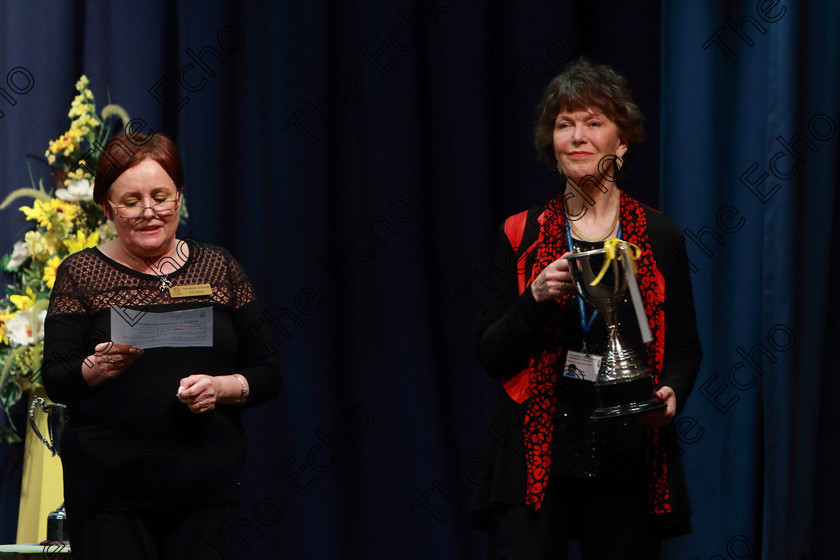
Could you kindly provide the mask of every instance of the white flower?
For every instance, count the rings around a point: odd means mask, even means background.
[[[55,196],[60,199],[67,202],[90,201],[93,197],[93,186],[88,179],[83,179],[79,180],[72,180],[66,188],[60,188],[56,190]]]
[[[37,317],[34,318],[30,310],[24,310],[17,313],[10,319],[6,323],[6,332],[11,346],[30,345],[38,341],[43,339],[44,327],[44,322],[46,315],[46,310],[39,312]]]
[[[114,225],[111,221],[107,221],[102,224],[98,227],[99,237],[99,242],[103,243],[112,239],[116,237],[116,230]]]
[[[14,245],[10,259],[7,265],[7,270],[12,271],[17,270],[29,257],[28,244],[24,241],[17,241]]]
[[[38,313],[36,326],[36,330],[35,341],[43,340],[44,336],[44,331],[45,319],[47,315],[47,310],[45,309]]]

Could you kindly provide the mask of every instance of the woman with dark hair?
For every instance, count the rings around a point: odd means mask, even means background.
[[[489,374],[500,381],[485,449],[485,459],[492,473],[475,497],[473,508],[479,526],[490,530],[492,557],[517,559],[568,558],[569,539],[580,539],[584,559],[657,559],[662,538],[690,532],[690,509],[679,457],[673,417],[683,406],[697,375],[701,358],[688,265],[678,257],[685,247],[680,228],[670,219],[633,199],[617,185],[627,170],[627,157],[643,136],[642,117],[625,80],[612,69],[579,59],[549,83],[539,106],[534,142],[541,159],[559,172],[563,184],[559,194],[550,202],[508,218],[499,231],[494,263],[515,278],[505,293],[491,292],[478,342],[479,359]],[[594,384],[597,357],[606,351],[607,331],[603,319],[577,295],[566,258],[571,252],[597,249],[614,236],[640,247],[636,273],[653,340],[644,344],[629,300],[618,312],[622,330],[643,359],[655,382],[655,396],[667,406],[645,414],[594,421],[590,416],[599,403]],[[563,374],[574,361],[578,377]]]
[[[94,195],[118,233],[114,240],[69,256],[59,267],[45,323],[44,385],[51,400],[68,405],[70,418],[62,437],[65,498],[74,558],[182,559],[227,557],[219,553],[235,520],[246,443],[240,420],[240,410],[276,396],[281,381],[262,327],[261,311],[250,282],[237,262],[226,250],[176,238],[183,185],[183,173],[178,149],[168,137],[155,133],[141,142],[121,136],[110,140],[97,168]]]

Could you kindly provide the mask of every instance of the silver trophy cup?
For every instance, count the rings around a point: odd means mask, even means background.
[[[61,438],[64,427],[68,419],[67,406],[59,404],[48,404],[42,397],[35,397],[30,405],[29,418],[30,424],[34,432],[52,453],[60,456]],[[63,503],[59,508],[48,514],[47,529],[47,541],[60,541],[67,542],[69,538],[66,513]],[[47,416],[47,421],[49,441],[42,435],[35,419],[35,413],[38,406]]]
[[[654,396],[653,380],[647,368],[636,352],[622,340],[617,317],[619,308],[629,293],[629,287],[626,267],[633,267],[629,252],[622,247],[616,253],[616,257],[609,262],[607,271],[601,280],[593,285],[607,257],[607,249],[598,249],[574,253],[566,257],[579,294],[598,311],[605,320],[608,330],[607,350],[601,361],[595,384],[600,404],[591,415],[594,420],[635,414],[665,408],[665,403]]]

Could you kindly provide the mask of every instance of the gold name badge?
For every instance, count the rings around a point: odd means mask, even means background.
[[[169,293],[172,298],[178,298],[198,296],[212,295],[212,288],[210,284],[198,284],[194,285],[175,286],[169,288]]]

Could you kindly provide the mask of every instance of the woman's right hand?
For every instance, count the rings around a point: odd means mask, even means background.
[[[127,344],[118,344],[111,341],[97,344],[94,349],[94,354],[89,356],[83,363],[82,373],[88,385],[92,387],[119,376],[143,354],[143,349],[137,348]]]
[[[568,294],[575,293],[576,289],[569,268],[569,263],[565,257],[572,254],[572,252],[567,252],[546,267],[531,284],[531,290],[535,300],[541,302],[552,301],[564,294]]]

